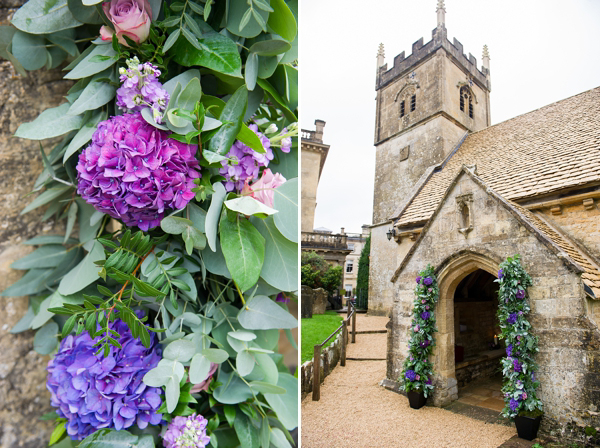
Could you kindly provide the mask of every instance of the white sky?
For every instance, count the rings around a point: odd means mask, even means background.
[[[302,129],[314,129],[314,119],[325,120],[324,143],[332,145],[319,184],[314,227],[326,227],[338,233],[343,226],[347,232],[359,233],[362,224],[371,224],[375,161],[374,135],[376,55],[379,43],[384,43],[387,67],[393,67],[393,58],[404,50],[406,58],[411,54],[412,43],[423,37],[425,43],[431,40],[431,32],[437,25],[436,12],[437,0],[301,0],[300,23],[300,121]],[[446,27],[450,42],[455,37],[462,43],[464,54],[473,53],[481,70],[483,44],[488,44],[491,58],[490,65],[492,86],[491,101],[492,125],[600,85],[600,0],[446,0]]]

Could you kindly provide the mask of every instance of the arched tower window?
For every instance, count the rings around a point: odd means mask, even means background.
[[[410,108],[411,112],[415,111],[416,107],[416,95],[412,95],[411,100],[411,104]]]
[[[405,113],[405,102],[403,99],[400,104],[400,117],[404,117]]]
[[[460,89],[460,110],[464,112],[468,112],[470,118],[473,118],[473,97],[470,89],[466,86],[462,86]]]

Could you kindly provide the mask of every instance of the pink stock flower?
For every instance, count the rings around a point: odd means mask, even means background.
[[[106,26],[101,26],[100,33],[102,40],[111,40],[115,31],[120,44],[127,45],[123,35],[125,35],[137,43],[144,42],[148,37],[151,24],[152,11],[148,0],[112,0],[102,4],[103,11],[114,26],[114,31],[110,28]]]
[[[247,187],[252,191],[252,197],[262,203],[272,208],[274,199],[274,189],[286,182],[286,179],[279,173],[273,174],[270,169],[266,168],[264,171],[261,178],[253,184]],[[245,186],[242,192],[247,191]]]
[[[206,391],[208,388],[212,379],[213,375],[216,371],[217,370],[219,365],[214,363],[211,363],[211,365],[208,376],[203,382],[196,384],[191,388],[190,393],[198,393],[202,391]]]

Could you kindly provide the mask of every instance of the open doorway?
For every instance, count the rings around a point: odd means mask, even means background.
[[[500,361],[505,352],[504,345],[498,338],[500,331],[496,316],[498,308],[498,284],[494,282],[495,276],[481,269],[477,269],[462,279],[456,289],[454,295],[455,372],[458,388],[459,401],[495,410],[500,411],[504,405],[501,392],[502,380]]]

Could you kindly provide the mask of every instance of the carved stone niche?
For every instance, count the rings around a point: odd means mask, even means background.
[[[408,159],[410,150],[410,146],[406,146],[402,148],[401,148],[399,153],[400,161],[404,161],[404,160]]]
[[[467,238],[469,232],[474,229],[473,208],[472,206],[473,202],[473,196],[472,192],[467,194],[461,195],[456,197],[457,208],[459,224],[458,231],[462,234]]]

